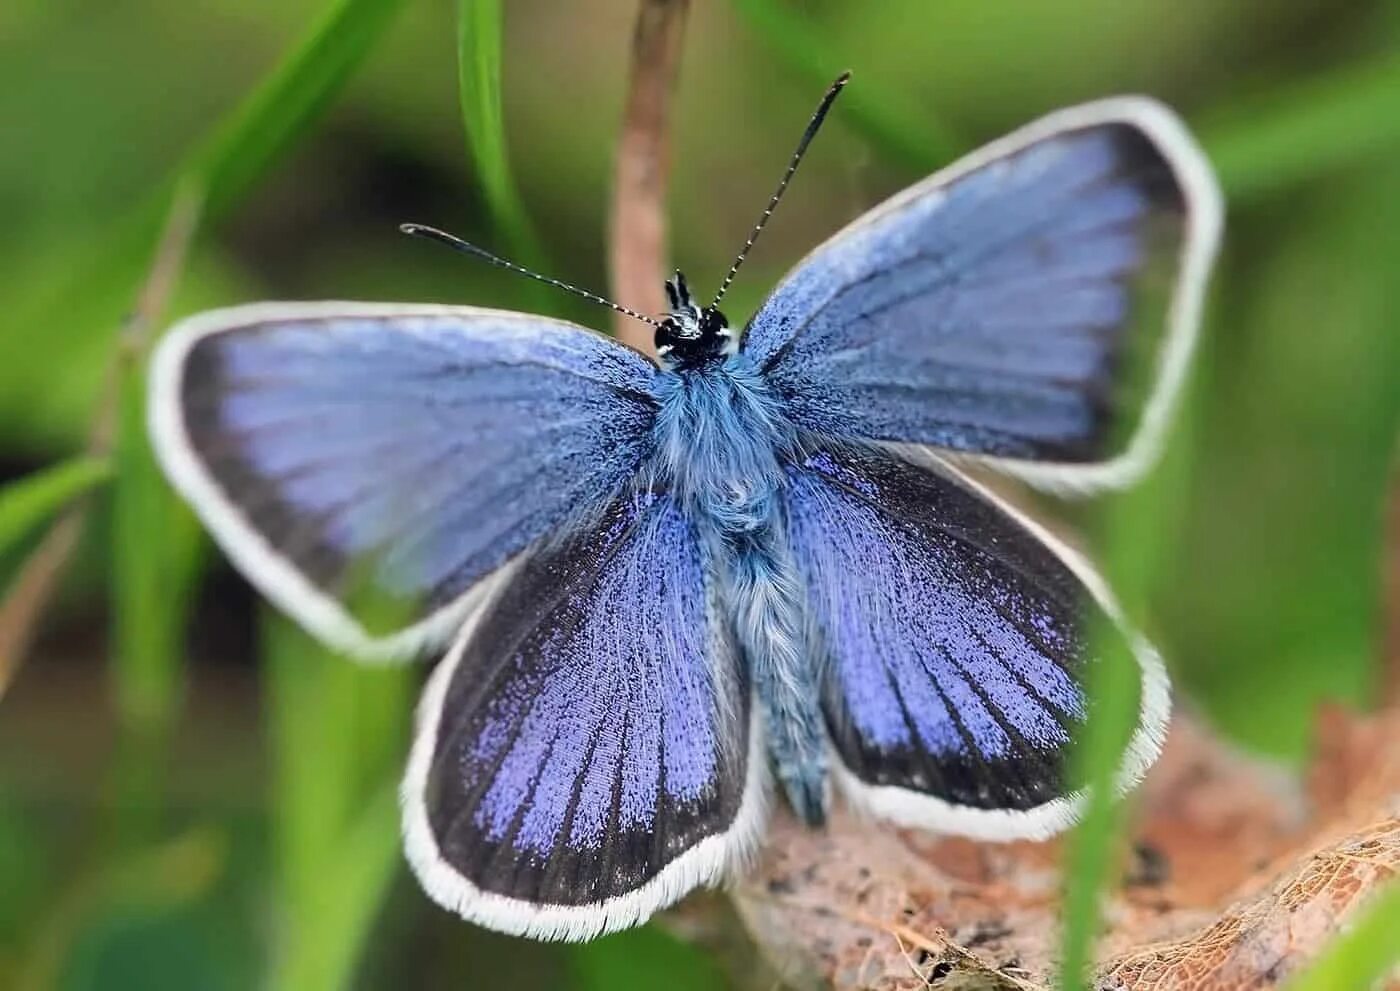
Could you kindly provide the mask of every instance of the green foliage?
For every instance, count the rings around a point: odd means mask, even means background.
[[[305,135],[380,39],[405,0],[335,0],[307,37],[218,129],[203,147],[195,152],[178,174],[193,179],[206,193],[206,210],[214,220],[235,204],[280,156]]]
[[[406,737],[412,671],[402,668],[367,669],[323,649],[283,618],[265,612],[263,648],[273,756],[272,834],[281,906],[272,987],[298,991],[346,987],[362,950],[365,937],[399,861],[397,783]]]
[[[0,488],[0,559],[13,552],[22,542],[76,499],[111,478],[111,467],[105,459],[80,456],[34,473]]]
[[[111,230],[91,233],[72,247],[52,273],[25,285],[9,320],[0,319],[0,423],[22,428],[47,442],[61,437],[65,424],[70,432],[89,406],[71,395],[75,388],[88,397],[96,396],[116,329],[130,306],[169,204],[179,188],[190,183],[202,192],[204,212],[209,220],[218,220],[295,141],[301,138],[366,55],[404,0],[336,0],[305,40],[161,183],[121,214]],[[36,369],[29,334],[32,327],[52,327],[49,354],[62,353],[69,359],[65,374],[56,384]]]
[[[705,991],[725,986],[723,976],[715,962],[694,946],[684,943],[659,927],[650,926],[608,936],[576,949],[573,954],[574,987],[580,991],[612,991],[616,989],[665,987],[669,991]]]
[[[1213,164],[1235,205],[1281,191],[1297,183],[1341,169],[1361,159],[1381,155],[1400,141],[1400,58],[1388,57],[1345,66],[1340,70],[1307,78],[1269,95],[1223,107],[1203,125],[1203,137]]]
[[[85,991],[116,987],[140,987],[145,991],[179,987],[234,988],[235,967],[210,968],[212,952],[193,916],[228,870],[229,850],[228,838],[215,828],[196,827],[138,848],[123,859],[109,858],[59,897],[61,911],[53,912],[38,929],[28,959],[11,986],[23,991],[39,991],[54,987]]]
[[[1393,331],[1400,308],[1400,287],[1391,275],[1400,263],[1400,184],[1388,164],[1358,171],[1346,185],[1289,199],[1289,216],[1278,221],[1281,243],[1250,266],[1235,265],[1206,338],[1202,366],[1209,384],[1194,407],[1200,451],[1179,505],[1187,507],[1173,550],[1154,579],[1155,612],[1174,671],[1200,705],[1240,740],[1266,752],[1301,760],[1311,741],[1311,713],[1320,697],[1366,704],[1374,702],[1379,645],[1384,506],[1400,415],[1400,338]]]

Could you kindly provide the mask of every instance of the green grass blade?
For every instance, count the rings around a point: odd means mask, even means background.
[[[1089,789],[1082,820],[1067,840],[1063,857],[1065,884],[1062,943],[1061,986],[1067,989],[1085,988],[1099,925],[1099,899],[1108,882],[1122,823],[1122,804],[1117,795],[1116,779],[1122,756],[1138,719],[1140,668],[1128,645],[1106,628],[1091,632],[1090,642],[1097,645],[1098,662],[1091,670],[1087,687],[1092,715],[1076,743],[1071,778]],[[1140,524],[1151,521],[1153,515],[1126,504],[1145,501],[1134,495],[1115,505],[1109,527],[1112,546],[1138,546],[1137,539],[1153,539]],[[1114,581],[1115,569],[1109,568],[1110,583],[1122,596],[1124,583]]]
[[[1099,923],[1099,897],[1110,879],[1109,869],[1121,823],[1121,803],[1115,795],[1115,775],[1136,719],[1138,664],[1126,649],[1101,650],[1101,660],[1088,687],[1095,717],[1087,723],[1078,743],[1076,780],[1085,782],[1090,791],[1082,820],[1067,841],[1064,856],[1065,886],[1062,941],[1061,988],[1085,989]],[[1097,637],[1099,643],[1110,643],[1111,637]]]
[[[298,959],[308,965],[302,973],[288,972],[284,987],[298,991],[305,988],[341,988],[350,986],[376,916],[401,863],[397,769],[397,765],[361,803],[354,818],[343,828],[337,842],[326,852],[326,874],[339,873],[330,887],[330,897],[322,901],[313,931],[314,939]]]
[[[123,369],[113,456],[116,472],[112,488],[110,592],[113,617],[113,640],[109,670],[120,731],[111,767],[113,797],[111,833],[117,848],[134,851],[162,836],[170,741],[184,696],[184,635],[207,542],[191,511],[172,493],[158,469],[145,429],[145,377],[134,364]]]
[[[79,456],[16,480],[0,488],[0,559],[9,553],[23,540],[76,499],[111,478],[111,465],[104,459],[85,456]]]
[[[1122,800],[1118,797],[1117,778],[1125,750],[1139,718],[1141,669],[1129,646],[1105,618],[1100,628],[1089,630],[1089,641],[1101,659],[1090,671],[1087,689],[1092,715],[1076,743],[1071,760],[1070,777],[1089,789],[1082,820],[1066,841],[1063,855],[1064,889],[1061,942],[1061,988],[1085,988],[1100,926],[1100,896],[1114,878],[1113,866],[1124,821]],[[1100,560],[1106,580],[1129,623],[1139,631],[1158,576],[1166,564],[1195,460],[1194,415],[1199,384],[1188,380],[1180,416],[1162,461],[1144,483],[1131,492],[1116,497],[1104,505],[1099,545],[1103,548]],[[1138,355],[1134,362],[1142,364],[1148,355]]]
[[[209,141],[186,162],[179,174],[194,178],[206,192],[205,209],[214,220],[235,203],[271,164],[306,132],[379,39],[406,0],[337,0],[302,42],[216,131]]]
[[[1391,882],[1362,908],[1345,933],[1336,938],[1308,967],[1285,985],[1286,991],[1333,991],[1337,989],[1362,989],[1374,987],[1400,963],[1400,883]]]
[[[282,616],[267,612],[262,623],[268,707],[270,711],[274,770],[272,825],[275,861],[283,911],[271,985],[275,988],[320,991],[347,986],[361,953],[362,943],[398,863],[398,820],[395,790],[407,733],[413,670],[406,668],[364,668],[324,650]]]
[[[966,142],[932,112],[911,102],[898,92],[880,85],[874,71],[867,71],[864,66],[846,64],[846,57],[812,24],[808,16],[778,0],[733,0],[733,5],[766,47],[795,73],[812,84],[814,99],[840,72],[851,68],[854,73],[852,85],[843,92],[839,111],[888,157],[914,172],[930,172],[947,163],[967,148]]]
[[[176,195],[145,280],[137,296],[132,315],[121,332],[117,364],[117,404],[113,448],[117,473],[113,495],[112,562],[115,645],[113,671],[116,681],[117,708],[124,729],[137,735],[124,749],[136,771],[131,782],[155,780],[141,773],[142,764],[157,763],[156,755],[141,753],[146,747],[160,747],[175,715],[179,695],[182,646],[187,610],[201,561],[202,535],[189,510],[178,501],[162,477],[147,435],[145,357],[152,323],[160,318],[183,272],[191,236],[199,223],[201,199],[189,185]],[[156,802],[144,800],[136,805],[155,808]]]
[[[541,249],[514,181],[509,162],[502,99],[502,57],[503,7],[501,0],[457,0],[457,25],[459,95],[468,152],[493,220],[519,256],[534,262],[539,262]]]
[[[155,461],[145,429],[145,377],[132,367],[122,381],[114,457],[112,575],[111,590],[115,621],[114,678],[118,712],[124,725],[143,735],[162,732],[174,718],[179,701],[185,620],[203,549],[202,534],[191,512],[172,494]]]
[[[1236,203],[1274,193],[1326,173],[1400,143],[1400,57],[1350,66],[1291,85],[1259,101],[1240,103],[1204,121],[1200,126],[1203,142],[1232,202]]]

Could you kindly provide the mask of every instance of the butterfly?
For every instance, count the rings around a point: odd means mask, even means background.
[[[332,647],[376,663],[446,651],[425,687],[401,795],[406,856],[429,896],[470,921],[513,934],[574,941],[637,924],[693,889],[739,872],[759,844],[774,792],[807,824],[819,826],[837,800],[893,823],[990,840],[1046,837],[1072,823],[1083,797],[1067,780],[1066,748],[1090,713],[1084,684],[1101,653],[1088,646],[1096,623],[1120,630],[1141,668],[1140,714],[1118,780],[1128,788],[1157,757],[1169,712],[1168,681],[1157,652],[1124,622],[1110,592],[1085,559],[966,473],[968,463],[1059,492],[1089,493],[1130,484],[1153,463],[1190,358],[1222,221],[1221,199],[1207,161],[1177,116],[1154,100],[1128,96],[1057,111],[979,150],[862,216],[799,262],[740,329],[717,308],[748,247],[704,306],[679,273],[666,283],[670,311],[659,320],[610,304],[654,325],[658,360],[563,320],[473,307],[329,302],[257,304],[195,315],[169,332],[153,357],[148,416],[162,467],[236,565],[267,598]],[[752,246],[846,77],[829,89],[748,245]],[[396,605],[373,622],[360,605],[366,592]],[[516,267],[439,231],[412,230]],[[1132,383],[1134,364],[1152,367],[1152,382]]]

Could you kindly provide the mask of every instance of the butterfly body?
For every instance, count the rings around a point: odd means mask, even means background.
[[[1047,837],[1073,823],[1084,797],[1066,772],[1072,739],[1093,713],[1087,681],[1111,642],[1138,664],[1138,720],[1119,767],[1121,789],[1139,781],[1160,750],[1171,702],[1159,656],[1125,621],[1106,585],[1082,557],[959,469],[958,457],[1062,493],[1127,485],[1153,462],[1195,341],[1203,292],[1222,223],[1219,195],[1202,154],[1173,113],[1147,98],[1117,98],[1048,115],[874,208],[802,261],[737,333],[715,306],[699,307],[679,274],[666,285],[671,310],[656,325],[657,360],[562,320],[472,307],[347,303],[258,304],[194,316],[164,338],[151,367],[150,428],[162,465],[234,562],[272,601],[330,645],[371,662],[440,655],[425,690],[401,794],[406,855],[429,895],[466,918],[509,933],[577,940],[636,924],[697,886],[734,876],[758,849],[774,783],[805,822],[819,825],[835,797],[882,820],[985,840]],[[359,593],[407,605],[387,631],[361,616]],[[1151,389],[1135,395],[1124,355],[1156,353]]]
[[[657,372],[655,385],[660,404],[654,429],[657,457],[655,484],[675,492],[693,520],[759,699],[771,760],[793,806],[807,823],[820,824],[825,814],[825,741],[818,698],[815,656],[809,643],[802,584],[789,546],[781,502],[789,464],[800,455],[798,433],[755,364],[741,351]]]

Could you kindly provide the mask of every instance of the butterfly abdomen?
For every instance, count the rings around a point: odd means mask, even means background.
[[[825,818],[826,755],[815,667],[805,646],[803,593],[781,527],[774,525],[729,541],[724,580],[735,633],[749,662],[751,676],[763,711],[770,753],[778,777],[795,811],[809,824],[819,825]]]
[[[814,665],[806,648],[804,594],[782,521],[781,490],[785,483],[784,456],[795,447],[795,432],[753,367],[742,354],[705,368],[664,374],[658,388],[661,404],[656,427],[658,483],[676,492],[701,532],[735,635],[745,657],[762,712],[774,767],[795,810],[810,824],[823,821],[826,772],[825,741]]]

